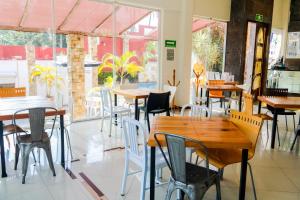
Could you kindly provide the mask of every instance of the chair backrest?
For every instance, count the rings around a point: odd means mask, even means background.
[[[209,80],[208,83],[209,86],[215,86],[224,85],[225,83],[225,81],[223,80]],[[223,96],[223,92],[221,91],[209,91],[209,95],[217,96],[221,96],[219,97]]]
[[[175,181],[178,181],[185,184],[187,183],[186,178],[186,144],[190,143],[189,144],[194,147],[199,148],[205,153],[205,164],[207,172],[207,179],[209,176],[209,166],[207,148],[199,141],[184,137],[167,133],[155,133],[154,136],[156,142],[163,155],[164,158],[171,172],[171,174]],[[169,159],[167,157],[164,152],[162,148],[162,139],[166,143],[168,151]]]
[[[26,96],[26,89],[25,87],[21,87],[19,88],[0,88],[0,97],[13,97]]]
[[[268,96],[280,96],[284,97],[288,96],[288,89],[286,88],[266,88],[266,92],[265,95]]]
[[[250,115],[254,114],[253,113],[253,96],[249,93],[245,93],[243,94],[244,100],[244,112],[245,112]]]
[[[206,74],[207,78],[207,80],[214,80],[215,79],[214,72],[210,71],[209,70]]]
[[[230,81],[230,76],[229,72],[223,72],[221,75],[221,79],[226,81]]]
[[[37,108],[32,108],[19,110],[14,113],[13,118],[13,123],[17,128],[17,122],[16,122],[18,114],[27,113],[29,117],[28,117],[32,142],[38,142],[42,140],[43,133],[45,132],[45,121],[46,113],[47,111],[51,111],[54,112],[53,124],[52,125],[51,134],[52,136],[54,126],[56,121],[57,113],[57,109],[50,107],[35,107]]]
[[[102,109],[103,112],[112,112],[113,107],[112,103],[112,99],[110,91],[110,89],[106,88],[104,88],[100,90],[101,101]]]
[[[128,117],[124,117],[122,121],[123,127],[123,134],[125,142],[125,151],[129,153],[137,158],[141,159],[145,159],[148,154],[147,140],[148,140],[149,133],[145,126],[138,121],[134,119]],[[142,133],[143,140],[142,138],[141,144],[139,147],[138,135]]]
[[[218,72],[214,72],[214,79],[216,80],[220,80],[221,78],[221,74]]]
[[[154,110],[169,110],[169,104],[170,92],[167,92],[163,93],[150,93],[147,102],[147,107],[146,105],[147,111],[148,112],[150,112]]]
[[[176,86],[164,85],[163,88],[164,91],[167,92],[169,91],[170,93],[169,101],[170,105],[172,105],[174,97],[175,97],[175,95],[177,88]]]
[[[202,117],[206,118],[206,113],[208,113],[208,117],[212,116],[211,115],[210,111],[207,107],[203,105],[187,104],[188,105],[184,105],[181,110],[181,116],[184,116],[185,115],[185,111],[188,107],[189,108],[191,109],[190,116],[193,117],[198,118],[202,118]]]
[[[247,136],[252,143],[252,147],[253,148],[249,149],[249,153],[252,153],[254,156],[257,141],[262,125],[263,120],[260,117],[247,114],[248,113],[240,112],[232,110],[230,114],[230,121],[232,121],[235,125],[239,127],[239,129],[243,131]]]

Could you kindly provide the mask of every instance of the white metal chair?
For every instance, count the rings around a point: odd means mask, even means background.
[[[181,116],[185,116],[185,110],[188,108],[192,109],[191,110],[189,114],[189,116],[193,117],[195,120],[203,118],[206,118],[206,113],[208,113],[207,118],[210,118],[211,114],[210,109],[203,105],[198,105],[188,104],[183,106],[181,112]],[[195,150],[191,148],[187,148],[187,152],[188,156],[187,157],[190,163],[191,161],[192,163],[192,155],[195,151]],[[198,161],[198,156],[197,159]],[[196,162],[197,164],[197,161]]]
[[[166,92],[170,91],[168,92],[170,92],[169,103],[169,104],[171,108],[172,113],[174,114],[173,106],[173,102],[176,92],[177,88],[176,86],[172,86],[168,85],[165,84],[163,87],[163,91]]]
[[[125,195],[126,184],[128,176],[141,172],[142,172],[141,189],[140,196],[140,200],[145,200],[145,193],[146,189],[150,189],[146,185],[147,181],[147,177],[148,169],[150,169],[150,149],[147,145],[147,142],[149,134],[148,129],[142,124],[138,121],[134,119],[128,117],[124,117],[122,121],[123,125],[123,135],[125,139],[125,165],[123,179],[122,177],[121,196]],[[165,161],[161,152],[157,148],[156,155],[156,169],[157,171],[167,166]],[[129,172],[129,165],[130,161],[140,168],[140,170],[133,172]],[[138,138],[139,134],[142,138],[139,145]]]
[[[103,127],[104,119],[106,116],[106,114],[108,114],[110,121],[109,127],[110,125],[109,132],[109,137],[111,137],[112,121],[112,119],[116,116],[121,118],[122,120],[122,115],[131,115],[131,111],[130,108],[128,108],[121,106],[114,106],[112,100],[111,94],[109,89],[108,88],[104,88],[100,90],[100,94],[102,103],[102,117],[101,128],[101,132],[103,131]]]

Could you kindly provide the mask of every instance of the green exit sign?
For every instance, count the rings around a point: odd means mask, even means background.
[[[176,47],[176,41],[174,40],[165,40],[165,47],[169,47],[174,48]]]
[[[263,15],[259,14],[256,14],[255,16],[255,20],[259,22],[263,22]]]

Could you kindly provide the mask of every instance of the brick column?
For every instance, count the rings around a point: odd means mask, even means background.
[[[67,44],[68,60],[68,74],[69,78],[68,82],[69,86],[69,95],[73,101],[73,115],[73,119],[76,120],[84,118],[86,113],[85,104],[85,79],[84,60],[85,56],[84,49],[84,36],[80,35],[73,34],[69,34],[67,37],[67,41],[68,45]]]
[[[94,61],[98,61],[97,53],[98,51],[98,47],[97,49],[98,43],[98,38],[96,37],[89,37],[89,53],[91,56],[91,57]],[[92,70],[92,87],[97,87],[98,85],[98,71],[97,67],[94,67]]]
[[[27,93],[31,96],[37,95],[37,85],[36,81],[32,82],[30,81],[30,77],[32,69],[35,65],[35,47],[31,45],[26,45],[25,50],[26,48],[26,58],[27,64],[28,74],[29,90],[28,88],[29,93]]]

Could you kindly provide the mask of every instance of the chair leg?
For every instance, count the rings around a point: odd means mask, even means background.
[[[110,115],[109,128],[109,137],[111,137],[112,125],[112,115]]]
[[[287,116],[285,115],[286,128],[286,131],[288,131],[288,125],[287,120]]]
[[[172,184],[169,180],[169,182],[166,195],[165,200],[170,200],[172,195],[173,189],[173,182]]]
[[[147,165],[146,165],[143,167],[142,174],[141,187],[140,200],[144,200],[145,198],[146,185],[147,177]]]
[[[10,141],[8,135],[5,136],[5,137],[8,144],[8,148],[10,149]]]
[[[73,160],[73,155],[72,148],[70,140],[69,131],[65,128],[67,127],[64,128],[67,141],[67,145],[70,151],[71,161]]]
[[[278,143],[280,147],[280,140],[279,133],[278,124],[277,122],[276,131],[277,129],[277,133]]]
[[[19,159],[20,148],[18,144],[16,144],[15,147],[15,157],[14,170],[17,170],[18,161]]]
[[[43,148],[46,153],[46,154],[51,171],[52,169],[53,175],[54,176],[56,176],[55,170],[52,157],[51,148],[50,144],[49,144]]]
[[[296,130],[295,117],[293,114],[292,117],[293,115],[293,119],[294,131],[295,133]]]
[[[150,131],[150,125],[149,114],[147,112],[147,122],[149,133]]]
[[[32,147],[27,145],[25,147],[25,145],[21,147],[22,155],[22,184],[25,184],[25,180],[27,172],[29,159],[29,155],[31,151]]]
[[[224,168],[220,169],[218,169],[219,174],[220,178],[220,180],[223,180]]]
[[[121,193],[122,196],[126,195],[125,194],[126,185],[128,173],[128,168],[129,162],[127,154],[125,157],[125,165],[124,172],[122,180]]]
[[[249,167],[250,174],[251,178],[252,186],[254,195],[254,199],[257,200],[256,189],[255,190],[254,178],[252,170],[252,168],[249,162],[247,162],[247,164]]]
[[[216,184],[216,198],[217,200],[221,200],[221,190],[220,181],[221,177],[219,176],[217,179],[215,186]]]
[[[290,149],[290,151],[292,151],[296,142],[298,135],[299,134],[295,132],[295,136],[294,140]]]

